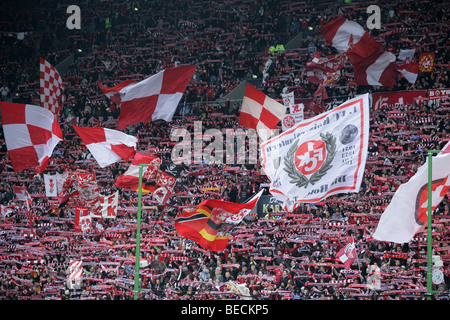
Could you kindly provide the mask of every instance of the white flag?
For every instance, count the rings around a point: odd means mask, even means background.
[[[51,174],[44,174],[44,181],[45,185],[46,197],[56,197],[58,196],[58,192],[57,175]]]
[[[414,176],[407,182],[401,185],[397,190],[388,206],[383,213],[380,219],[376,230],[373,235],[373,238],[382,241],[388,241],[398,243],[406,243],[410,241],[418,231],[427,226],[428,218],[428,159],[427,162],[419,168]],[[442,153],[437,156],[432,158],[432,208],[433,212],[441,201],[449,189],[450,183],[450,153]]]
[[[273,196],[282,202],[286,211],[292,211],[296,203],[303,202],[308,203],[317,202],[333,194],[359,191],[366,163],[369,131],[369,95],[365,94],[352,99],[329,111],[302,122],[293,128],[277,136],[262,144],[263,167],[265,172],[271,181],[270,190]]]

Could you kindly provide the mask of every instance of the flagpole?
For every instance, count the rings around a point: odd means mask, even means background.
[[[428,150],[428,205],[427,203],[428,208],[428,212],[427,217],[428,215],[427,228],[427,292],[428,296],[427,299],[430,300],[432,299],[433,290],[432,281],[432,221],[432,154],[441,152],[439,150]]]
[[[140,244],[141,228],[140,224],[141,224],[142,191],[142,185],[143,167],[149,164],[139,164],[139,175],[138,198],[138,202],[137,219],[136,242],[135,265],[135,272],[134,295],[134,300],[138,300],[139,288],[139,279],[140,257]]]

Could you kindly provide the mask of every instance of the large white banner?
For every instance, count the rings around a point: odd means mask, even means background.
[[[270,191],[274,197],[283,202],[286,211],[292,211],[296,204],[317,202],[333,194],[352,192],[358,192],[360,187],[366,163],[369,132],[369,93],[350,100],[332,110],[303,121],[293,128],[267,141],[261,145],[264,171],[271,180]]]
[[[401,185],[397,190],[388,206],[382,214],[375,232],[372,238],[382,241],[388,241],[398,243],[406,243],[410,241],[418,231],[427,226],[428,218],[428,159],[427,162],[419,168],[414,176],[407,182]],[[448,191],[450,184],[450,153],[444,153],[432,158],[432,210],[434,211]]]

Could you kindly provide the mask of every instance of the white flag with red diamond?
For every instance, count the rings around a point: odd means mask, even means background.
[[[274,197],[282,202],[286,211],[292,211],[298,203],[312,203],[317,202],[329,196],[340,193],[358,192],[360,187],[366,163],[369,133],[369,94],[364,94],[348,101],[341,105],[331,110],[301,122],[293,128],[269,140],[261,145],[264,171],[271,180],[270,191]]]

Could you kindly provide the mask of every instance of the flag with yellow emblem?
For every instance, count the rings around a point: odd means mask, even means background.
[[[209,199],[202,202],[193,210],[180,213],[176,218],[174,224],[177,231],[180,235],[197,243],[206,249],[212,251],[224,251],[227,245],[229,238],[228,231],[235,225],[241,222],[245,217],[255,206],[263,191],[262,190],[247,202],[242,204],[214,199]]]

